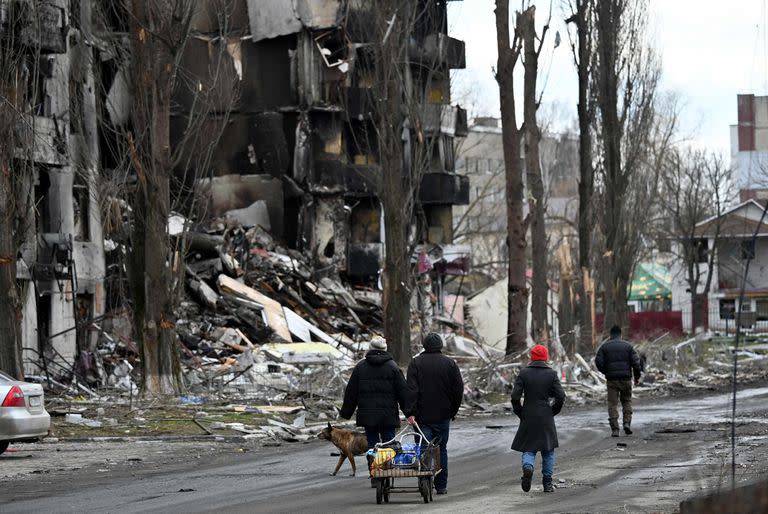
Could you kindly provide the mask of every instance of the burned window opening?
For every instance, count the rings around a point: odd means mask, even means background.
[[[348,160],[356,165],[375,165],[378,161],[378,143],[372,121],[368,120],[363,121],[351,120],[344,127],[344,134],[345,150]]]
[[[325,247],[323,254],[326,258],[332,258],[335,254],[335,244],[333,240],[331,240]]]
[[[84,176],[84,171],[75,172],[75,181],[73,187],[74,232],[75,241],[84,242],[89,242],[91,239],[90,232],[90,192]]]
[[[444,34],[448,32],[447,16],[447,0],[419,0],[417,11],[417,16],[413,33],[414,38],[419,42],[423,42],[426,37],[432,34],[440,33]]]
[[[371,198],[367,199],[362,199],[352,206],[350,217],[350,243],[354,244],[361,243],[381,243],[381,211],[377,201]]]
[[[44,233],[51,232],[51,221],[50,208],[48,200],[48,196],[50,188],[50,179],[48,172],[45,168],[40,167],[38,170],[38,179],[34,189],[34,195],[37,233]]]

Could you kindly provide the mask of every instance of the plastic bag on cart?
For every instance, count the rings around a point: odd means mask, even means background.
[[[370,470],[381,469],[386,469],[391,467],[393,459],[396,458],[396,451],[391,448],[377,448],[368,450],[367,454],[370,464]]]
[[[395,455],[393,462],[394,465],[398,467],[411,467],[417,464],[421,454],[421,446],[418,444],[412,444],[406,443],[402,445],[402,450]]]

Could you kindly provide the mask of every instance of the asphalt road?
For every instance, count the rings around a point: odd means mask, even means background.
[[[566,411],[556,418],[560,441],[555,477],[558,488],[551,494],[542,493],[539,461],[531,493],[520,490],[520,455],[508,449],[518,422],[512,417],[460,420],[452,425],[449,447],[450,455],[449,493],[435,498],[433,503],[423,504],[419,495],[411,493],[392,494],[390,504],[378,505],[365,473],[355,477],[343,476],[350,471],[346,463],[336,478],[328,475],[338,459],[329,455],[334,448],[323,440],[302,445],[266,449],[253,453],[232,453],[199,460],[189,448],[174,454],[161,465],[150,464],[105,470],[88,468],[48,477],[5,481],[0,491],[0,512],[106,512],[119,513],[148,512],[390,512],[408,510],[428,512],[673,512],[681,500],[695,494],[704,494],[727,482],[730,471],[730,431],[727,422],[731,398],[726,394],[689,399],[637,401],[634,424],[635,435],[611,439],[603,407]],[[768,387],[740,392],[738,415],[738,481],[748,481],[768,473]],[[365,468],[363,457],[358,457],[358,470]]]

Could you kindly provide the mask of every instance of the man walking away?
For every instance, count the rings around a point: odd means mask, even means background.
[[[456,416],[463,397],[463,381],[458,367],[454,360],[441,353],[443,342],[441,336],[435,333],[428,333],[423,341],[424,351],[412,360],[407,370],[407,382],[414,394],[414,404],[411,409],[411,415],[407,418],[410,424],[417,422],[425,436],[431,441],[435,438],[439,438],[439,445],[442,471],[435,477],[435,487],[437,494],[447,494],[448,462],[447,444],[449,436],[450,421]]]
[[[511,449],[522,452],[522,464],[523,474],[520,487],[526,492],[530,491],[536,452],[541,452],[542,464],[543,488],[544,492],[554,492],[552,480],[555,463],[555,448],[559,446],[554,418],[561,410],[565,400],[565,394],[556,372],[547,365],[548,357],[548,348],[542,345],[535,345],[531,350],[530,356],[531,362],[527,367],[522,369],[516,378],[511,398],[514,413],[521,419]],[[524,404],[520,402],[524,396]],[[555,400],[550,404],[550,398]]]
[[[370,350],[366,355],[355,367],[345,390],[344,399],[340,414],[343,419],[349,419],[357,408],[356,425],[364,427],[370,450],[376,443],[388,441],[394,437],[395,431],[400,425],[398,406],[404,411],[410,400],[409,389],[402,372],[387,349],[386,340],[378,335],[370,342]]]
[[[614,325],[610,330],[610,339],[600,346],[595,357],[595,363],[598,370],[604,374],[607,382],[607,392],[608,414],[612,437],[619,437],[618,410],[619,400],[622,405],[623,428],[626,435],[631,435],[632,407],[632,380],[633,374],[635,387],[639,384],[642,368],[642,363],[637,353],[631,344],[621,339],[621,328]]]

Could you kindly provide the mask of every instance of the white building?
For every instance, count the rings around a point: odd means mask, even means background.
[[[725,212],[719,217],[712,217],[697,224],[697,233],[702,239],[699,265],[702,275],[698,291],[702,292],[708,266],[708,257],[714,246],[714,234],[718,223],[720,232],[710,291],[704,308],[707,314],[705,318],[709,329],[720,332],[731,331],[735,328],[734,312],[738,311],[740,293],[743,285],[744,294],[742,326],[757,331],[768,331],[768,218],[761,220],[764,208],[756,201],[750,199]],[[691,332],[691,297],[686,278],[685,264],[676,259],[672,266],[672,309],[683,311],[683,329]],[[749,269],[745,279],[746,266],[749,261]],[[757,236],[753,242],[753,236],[757,230]]]

